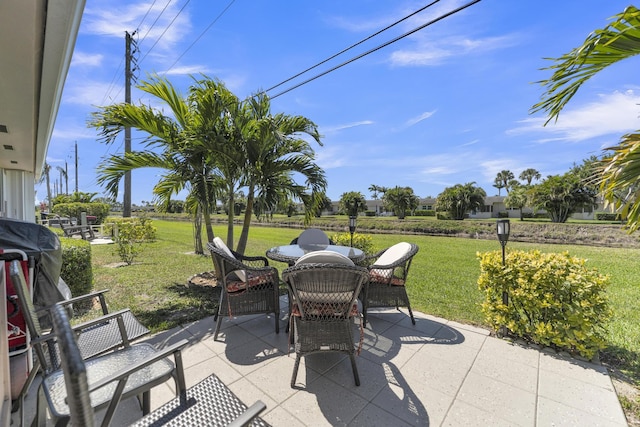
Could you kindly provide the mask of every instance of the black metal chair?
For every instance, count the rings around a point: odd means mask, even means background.
[[[268,265],[268,260],[264,257],[245,256],[229,249],[217,236],[213,242],[207,244],[215,267],[216,277],[221,288],[221,294],[218,312],[214,316],[216,324],[213,340],[217,339],[221,325],[222,317],[229,317],[254,314],[273,314],[275,323],[275,332],[279,334],[279,316],[280,312],[279,297],[279,274],[276,268]]]
[[[364,326],[366,326],[368,309],[372,307],[407,307],[412,322],[415,326],[415,322],[406,288],[406,282],[413,257],[420,250],[417,245],[405,242],[401,242],[366,258],[359,264],[366,265],[369,271],[369,281],[360,294],[363,308]]]
[[[248,409],[216,376],[212,375],[190,388],[182,391],[179,396],[144,417],[132,425],[137,427],[148,426],[175,425],[193,426],[197,425],[218,426],[268,426],[258,415],[267,407],[260,400]],[[92,398],[95,387],[90,386],[88,378],[89,369],[82,357],[64,309],[58,305],[52,311],[53,324],[62,358],[66,396],[70,410],[70,419],[74,425],[90,427],[94,425],[94,415]],[[110,381],[118,381],[107,412],[113,411],[122,397],[122,393],[131,377],[136,371],[137,366],[125,366],[111,374]]]
[[[361,288],[368,280],[368,272],[364,267],[332,263],[301,263],[283,270],[283,279],[288,286],[292,301],[290,317],[292,338],[296,354],[296,359],[290,385],[294,388],[301,357],[312,353],[328,351],[345,353],[350,357],[356,386],[360,384],[355,358],[356,351],[352,331],[353,318],[358,316],[357,298]]]
[[[185,390],[181,351],[189,342],[183,340],[162,350],[158,350],[150,344],[144,343],[131,345],[128,339],[123,337],[124,346],[108,353],[84,360],[92,392],[91,397],[91,405],[96,408],[108,407],[103,424],[108,425],[119,402],[112,399],[114,392],[124,398],[131,396],[142,396],[142,410],[144,414],[150,413],[150,389],[174,377],[177,393]],[[31,336],[31,344],[37,356],[22,394],[24,397],[36,374],[42,373],[42,381],[38,390],[37,402],[34,425],[45,425],[45,399],[57,425],[67,425],[70,415],[70,409],[65,390],[60,351],[53,334],[43,332],[27,289],[25,277],[18,261],[12,261],[10,265],[10,276],[19,297],[18,301]],[[117,312],[72,328],[74,333],[82,336],[83,331],[98,328],[106,322],[116,322],[119,326],[117,330],[126,331],[121,313]],[[126,366],[127,374],[116,374]],[[67,310],[61,305],[55,305],[62,310]]]

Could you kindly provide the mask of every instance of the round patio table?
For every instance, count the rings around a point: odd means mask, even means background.
[[[365,256],[364,252],[359,249],[351,247],[336,245],[312,244],[314,245],[288,245],[272,247],[266,253],[266,257],[272,260],[287,263],[290,265],[294,265],[297,260],[304,255],[310,252],[322,250],[326,250],[336,252],[348,257],[355,263],[361,261]]]

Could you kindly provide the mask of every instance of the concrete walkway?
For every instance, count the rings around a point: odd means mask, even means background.
[[[283,310],[280,335],[273,332],[273,320],[263,316],[246,316],[225,321],[218,341],[213,341],[214,322],[212,317],[152,337],[148,340],[161,346],[186,337],[191,343],[183,353],[188,387],[214,372],[248,405],[259,399],[268,405],[261,418],[275,426],[408,426],[413,425],[454,426],[627,426],[626,420],[606,369],[601,366],[513,344],[490,336],[486,330],[416,313],[416,326],[412,325],[406,312],[371,310],[361,354],[356,359],[362,386],[355,386],[349,359],[342,355],[329,353],[306,356],[301,363],[295,390],[289,386],[296,354],[287,355],[288,337],[284,330],[286,314]],[[113,425],[125,425],[141,416],[136,401],[125,402]],[[157,407],[174,396],[174,383],[166,383],[152,390],[152,406]],[[280,307],[287,307],[285,296]]]

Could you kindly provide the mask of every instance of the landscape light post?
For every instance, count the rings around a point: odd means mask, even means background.
[[[353,235],[356,229],[356,222],[357,216],[353,215],[349,216],[349,229],[351,237],[351,245],[349,246],[353,247]]]
[[[505,263],[505,249],[509,238],[510,230],[510,223],[509,219],[499,219],[496,224],[496,230],[499,242],[500,242],[502,250],[502,264],[504,269]],[[502,296],[502,301],[504,305],[508,305],[508,294],[506,290],[504,290]],[[506,326],[502,326],[500,332],[502,336],[506,336],[507,330]]]

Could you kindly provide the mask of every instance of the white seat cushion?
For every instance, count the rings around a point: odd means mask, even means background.
[[[295,264],[297,265],[305,263],[320,263],[339,264],[353,266],[354,264],[352,260],[345,256],[339,253],[333,251],[325,250],[317,251],[310,252],[304,255],[297,260]]]
[[[235,259],[236,259],[234,255],[221,238],[216,236],[213,240],[213,244],[219,249],[225,252],[230,258]],[[244,282],[246,282],[246,275],[244,271],[240,270],[235,270],[234,272],[239,279]]]
[[[394,245],[389,248],[374,262],[373,266],[379,265],[381,266],[393,264],[410,252],[411,248],[411,244],[405,242],[401,242],[395,245]],[[376,269],[376,273],[386,278],[390,278],[393,273],[393,269]]]

